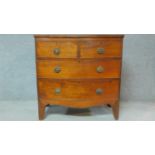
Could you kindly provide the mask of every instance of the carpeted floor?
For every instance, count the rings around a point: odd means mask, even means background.
[[[66,108],[65,107],[55,106],[51,106],[46,108],[46,115],[47,113],[45,120],[50,121],[113,121],[114,119],[112,113],[111,108],[107,107],[108,106],[100,107],[96,107],[88,109],[79,110]],[[35,101],[16,101],[18,102],[12,101],[14,102],[8,101],[0,101],[0,121],[37,121],[38,119],[37,106],[37,102]],[[147,102],[121,102],[120,109],[120,116],[119,120],[122,121],[155,121],[155,103]]]

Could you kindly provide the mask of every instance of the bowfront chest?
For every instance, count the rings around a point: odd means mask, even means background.
[[[41,120],[45,118],[45,107],[48,105],[60,105],[69,107],[80,108],[86,108],[94,106],[111,105],[113,113],[115,119],[118,119],[119,113],[119,105],[120,89],[121,75],[122,53],[123,39],[123,35],[35,35],[36,49],[36,61],[38,96],[38,103],[39,119]]]

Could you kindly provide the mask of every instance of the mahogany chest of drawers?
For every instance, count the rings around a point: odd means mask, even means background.
[[[35,35],[36,51],[37,84],[38,90],[38,103],[39,119],[41,120],[45,118],[45,107],[50,104],[78,108],[86,108],[94,106],[109,105],[112,107],[113,114],[116,120],[118,119],[119,113],[119,106],[121,71],[122,57],[123,35]]]

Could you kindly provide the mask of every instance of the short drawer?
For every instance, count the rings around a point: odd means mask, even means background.
[[[36,52],[37,57],[40,58],[76,58],[77,56],[77,48],[78,50],[77,41],[75,40],[54,40],[52,41],[37,41]]]
[[[121,64],[121,60],[119,59],[109,59],[107,60],[97,60],[99,61],[93,60],[81,60],[77,61],[71,60],[38,60],[37,63],[37,69],[38,77],[45,78],[67,79],[69,78],[73,79],[82,78],[119,78],[120,76]]]
[[[77,100],[81,99],[88,100],[92,99],[99,100],[103,101],[105,99],[109,100],[108,99],[112,100],[113,99],[117,99],[119,95],[119,80],[96,80],[92,81],[86,80],[75,80],[77,81],[71,80],[59,80],[43,79],[39,79],[38,82],[38,86],[39,94],[40,98],[45,99],[53,99],[53,100],[57,99],[61,101],[61,100],[66,99],[77,99]]]
[[[104,38],[102,39],[85,39],[80,41],[79,46],[80,50],[80,54],[81,58],[104,58],[121,57],[122,55],[122,40],[120,39],[113,39],[109,38],[105,39]]]

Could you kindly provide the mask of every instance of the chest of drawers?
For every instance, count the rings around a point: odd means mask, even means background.
[[[78,108],[88,108],[88,107],[105,105],[106,104],[111,106],[115,119],[118,119],[119,113],[119,104],[121,72],[122,57],[123,35],[35,35],[36,51],[36,61],[38,96],[38,103],[39,119],[41,120],[45,118],[45,107],[50,104]]]

